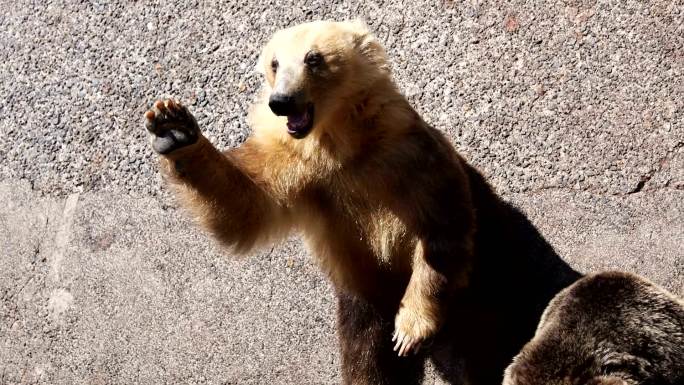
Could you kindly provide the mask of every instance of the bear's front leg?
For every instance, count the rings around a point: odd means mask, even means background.
[[[151,144],[154,151],[160,154],[162,173],[175,189],[176,195],[184,207],[190,210],[199,223],[226,245],[239,252],[247,251],[261,241],[274,241],[279,237],[286,235],[290,224],[290,217],[285,208],[270,195],[266,180],[258,172],[262,164],[267,164],[258,148],[247,143],[240,148],[224,154],[219,151],[202,135],[195,119],[186,107],[171,99],[155,102],[152,109],[145,113],[145,125],[151,136]],[[251,167],[244,167],[249,161]]]
[[[398,352],[398,356],[407,356],[411,351],[416,352],[425,340],[435,335],[442,325],[446,316],[448,303],[454,290],[467,285],[470,259],[470,248],[465,244],[446,243],[447,248],[443,248],[445,243],[421,241],[416,247],[413,258],[412,273],[395,319],[395,330],[392,339],[395,343],[394,350]]]

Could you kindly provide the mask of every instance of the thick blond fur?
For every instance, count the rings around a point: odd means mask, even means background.
[[[241,146],[225,153],[218,152],[203,136],[196,143],[161,157],[165,174],[175,187],[182,204],[221,242],[239,252],[246,252],[257,246],[277,241],[293,231],[302,233],[310,249],[339,290],[351,293],[396,313],[396,330],[403,354],[437,332],[443,320],[448,299],[456,290],[467,286],[471,262],[474,213],[469,185],[463,162],[443,135],[425,123],[397,89],[391,78],[385,51],[361,22],[314,22],[279,31],[265,47],[259,61],[259,68],[266,80],[263,93],[250,112],[249,119],[254,134]],[[285,130],[286,118],[274,115],[266,103],[279,74],[271,69],[270,64],[276,55],[283,72],[297,81],[293,86],[315,104],[314,128],[304,139],[295,139]],[[312,49],[322,52],[327,69],[316,74],[308,73],[301,59]]]

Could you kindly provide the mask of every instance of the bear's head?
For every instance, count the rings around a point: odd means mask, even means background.
[[[261,53],[257,68],[265,77],[265,100],[272,113],[280,117],[286,117],[286,129],[290,136],[297,139],[305,138],[317,125],[328,124],[342,106],[347,106],[381,79],[389,79],[389,71],[385,52],[363,23],[358,21],[346,22],[317,21],[299,25],[276,32]]]

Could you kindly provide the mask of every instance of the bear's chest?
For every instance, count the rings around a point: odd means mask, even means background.
[[[303,217],[307,219],[301,228],[310,245],[314,245],[313,250],[316,254],[350,263],[360,262],[359,259],[368,259],[367,263],[380,267],[384,266],[397,268],[410,262],[411,251],[415,245],[415,238],[408,230],[404,223],[382,202],[375,202],[372,196],[352,191],[336,190],[334,184],[330,186],[312,191],[307,199],[306,213]]]

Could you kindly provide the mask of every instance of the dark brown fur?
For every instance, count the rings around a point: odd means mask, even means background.
[[[684,385],[684,302],[657,286],[635,275],[618,272],[606,272],[585,277],[561,292],[548,305],[534,338],[525,346],[506,372],[505,385],[572,385],[579,384],[602,385]]]

